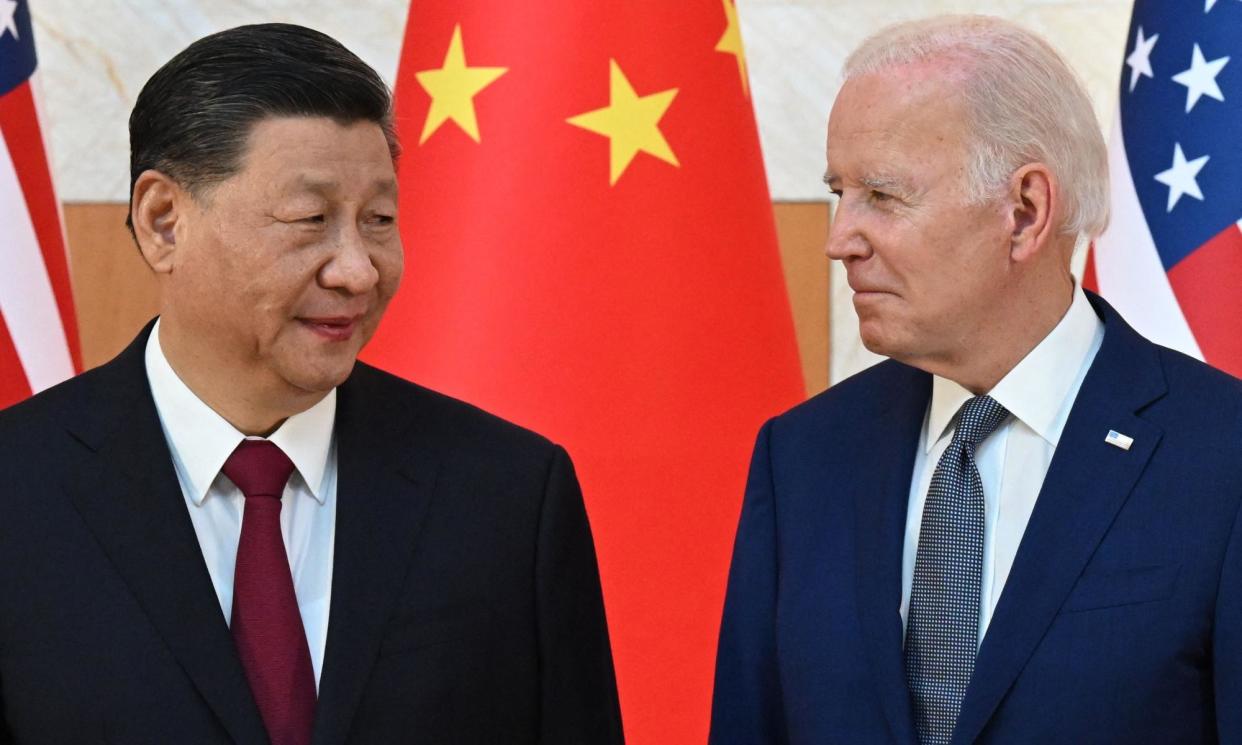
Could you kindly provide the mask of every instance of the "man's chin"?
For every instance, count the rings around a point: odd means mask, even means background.
[[[859,335],[864,348],[873,353],[884,356],[891,356],[892,341],[879,319],[860,317],[859,328]]]
[[[303,367],[290,371],[283,377],[294,387],[309,394],[325,394],[346,381],[352,372],[356,361],[353,357],[346,361]]]

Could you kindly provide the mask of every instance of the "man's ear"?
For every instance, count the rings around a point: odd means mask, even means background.
[[[190,195],[174,179],[159,171],[146,169],[135,181],[131,202],[131,213],[132,225],[139,248],[147,264],[157,273],[169,273],[172,269],[177,240],[177,223],[181,219]]]
[[[1010,207],[1012,211],[1011,258],[1019,262],[1026,261],[1036,256],[1047,246],[1052,245],[1056,232],[1053,215],[1058,203],[1055,178],[1049,168],[1043,163],[1032,163],[1019,168],[1010,180]]]

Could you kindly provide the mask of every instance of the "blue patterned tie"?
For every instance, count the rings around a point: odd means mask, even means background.
[[[974,456],[975,447],[998,427],[1010,412],[989,396],[977,396],[964,403],[951,442],[939,460],[931,480],[923,512],[908,613],[905,647],[905,666],[908,685],[912,693],[920,742],[924,745],[949,744],[972,672],[977,651],[984,547],[985,510],[983,489]]]

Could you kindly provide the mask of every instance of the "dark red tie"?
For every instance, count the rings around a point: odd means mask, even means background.
[[[280,527],[281,496],[294,465],[278,446],[266,440],[244,440],[229,457],[222,470],[245,494],[245,508],[236,562],[231,627],[235,643],[252,692],[272,745],[310,745],[316,697],[313,669]]]

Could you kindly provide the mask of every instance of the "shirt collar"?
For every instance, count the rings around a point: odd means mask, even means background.
[[[1082,378],[1099,348],[1103,335],[1103,324],[1096,315],[1081,287],[1076,287],[1070,307],[1056,327],[1007,374],[998,383],[988,394],[1053,447],[1057,445]],[[933,393],[929,411],[925,447],[928,452],[945,433],[960,408],[973,394],[955,381],[933,375]]]
[[[180,379],[165,357],[159,339],[160,323],[158,319],[146,344],[145,361],[149,383],[158,413],[174,457],[187,481],[192,501],[200,506],[225,462],[245,436],[205,403]],[[305,411],[288,418],[268,439],[281,448],[290,459],[316,501],[324,503],[322,483],[330,450],[336,410],[336,392],[335,387],[320,401]]]

